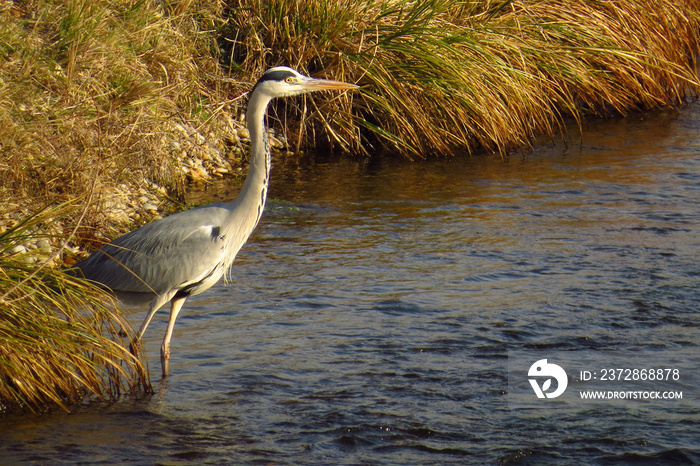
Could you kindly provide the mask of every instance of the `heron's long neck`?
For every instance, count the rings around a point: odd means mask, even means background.
[[[265,121],[265,114],[270,98],[253,92],[250,98],[246,119],[251,141],[251,156],[249,168],[244,185],[236,201],[244,211],[250,215],[246,223],[250,228],[249,234],[255,228],[262,214],[267,194],[271,164],[270,151]]]

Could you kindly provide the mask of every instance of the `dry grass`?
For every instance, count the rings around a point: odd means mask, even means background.
[[[66,204],[39,212],[0,235],[0,414],[31,411],[39,413],[56,408],[66,409],[90,395],[105,400],[112,400],[124,393],[132,394],[152,392],[143,364],[126,349],[131,329],[108,294],[85,281],[70,277],[49,264],[54,259],[41,249],[27,250],[21,245],[42,240],[53,241],[52,225],[66,215],[75,215],[78,211],[75,205]]]
[[[700,6],[691,0],[541,1],[528,0],[455,2],[448,0],[421,0],[413,1],[333,0],[306,2],[237,0],[228,2],[232,26],[226,37],[232,45],[227,56],[233,72],[251,75],[271,64],[286,63],[311,72],[322,70],[339,79],[358,81],[366,86],[361,98],[344,97],[333,100],[331,109],[313,113],[313,128],[326,132],[328,141],[342,141],[343,146],[369,152],[377,141],[391,150],[417,156],[483,150],[504,152],[527,145],[534,135],[558,133],[566,116],[578,119],[587,114],[606,115],[680,104],[687,93],[695,95],[700,85],[695,74]],[[307,108],[300,104],[296,114],[306,118]],[[305,104],[315,112],[314,101]]]
[[[72,198],[86,193],[98,169],[97,206],[116,192],[121,184],[147,186],[146,179],[166,188],[175,198],[182,195],[185,184],[172,143],[179,136],[173,122],[186,123],[205,133],[225,134],[224,121],[212,117],[225,101],[213,34],[217,21],[218,7],[216,2],[129,2],[82,0],[60,2],[38,1],[4,3],[0,18],[0,194],[15,201],[14,214],[28,203],[33,207]],[[86,224],[95,229],[110,228],[101,223],[102,215],[93,215]]]

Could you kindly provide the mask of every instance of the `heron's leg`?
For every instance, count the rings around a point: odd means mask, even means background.
[[[170,353],[170,343],[176,319],[186,299],[186,295],[185,297],[176,297],[171,302],[171,312],[165,336],[161,348],[161,361],[163,378],[167,378],[168,374]]]
[[[175,292],[171,294],[169,293],[158,296],[150,302],[147,315],[137,333],[131,343],[130,348],[133,355],[137,356],[138,347],[143,336],[148,326],[156,312],[167,302],[170,301]]]
[[[163,303],[157,300],[153,300],[149,306],[148,314],[143,322],[136,335],[132,341],[130,345],[130,350],[133,355],[138,357],[138,347],[140,344],[141,339],[154,315]]]

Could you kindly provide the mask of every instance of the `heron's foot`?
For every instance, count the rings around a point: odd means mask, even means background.
[[[169,371],[169,367],[170,351],[169,347],[161,346],[161,357],[162,377],[163,379],[167,378]]]

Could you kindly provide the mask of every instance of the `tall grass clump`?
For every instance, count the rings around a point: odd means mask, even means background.
[[[306,3],[280,0],[229,0],[227,11],[230,21],[224,40],[229,44],[224,59],[233,74],[254,75],[270,64],[284,63],[312,73],[322,70],[338,79],[356,81],[365,86],[360,97],[344,96],[325,104],[335,108],[315,113],[316,96],[294,110],[303,118],[311,113],[312,129],[324,131],[328,140],[368,151],[376,142],[390,149],[417,156],[480,150],[504,152],[528,144],[534,135],[559,133],[568,117],[618,114],[679,104],[700,88],[695,72],[700,22],[700,3],[690,0],[570,0],[478,0],[460,3],[450,0],[314,0]]]
[[[152,391],[144,367],[127,349],[125,338],[131,333],[129,324],[117,310],[110,295],[87,282],[67,275],[51,264],[59,255],[43,247],[27,248],[27,244],[47,244],[60,240],[51,233],[53,223],[62,216],[76,214],[75,206],[64,205],[41,211],[0,234],[0,414],[31,411],[37,413],[57,408],[65,409],[89,396],[111,401],[121,394],[141,394]]]

